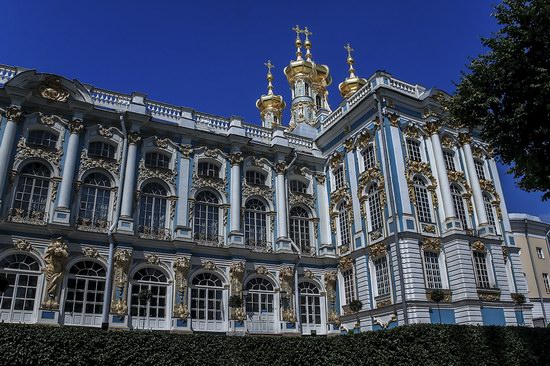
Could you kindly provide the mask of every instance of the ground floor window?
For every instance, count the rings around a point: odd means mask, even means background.
[[[223,320],[223,282],[218,276],[212,273],[199,273],[192,281],[193,286],[191,290],[191,315],[192,319],[205,320]]]
[[[321,324],[321,298],[320,292],[317,286],[310,282],[303,282],[299,284],[300,297],[300,301],[301,309],[300,307],[301,321],[304,324]]]

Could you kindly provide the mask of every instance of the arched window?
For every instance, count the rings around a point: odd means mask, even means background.
[[[79,211],[77,221],[77,226],[82,226],[103,229],[108,226],[108,219],[111,190],[110,191],[111,183],[108,177],[101,173],[95,173],[87,174],[84,180],[80,195],[80,200]]]
[[[50,149],[55,149],[58,138],[58,136],[52,132],[44,130],[33,130],[28,132],[28,137],[26,143],[29,145],[41,146]]]
[[[496,225],[495,215],[493,210],[493,206],[491,202],[491,198],[486,194],[483,194],[483,199],[485,207],[487,218],[489,225],[493,226],[497,226]]]
[[[219,243],[219,209],[217,196],[212,191],[201,191],[196,197],[194,208],[194,239],[208,243],[217,244]]]
[[[294,242],[297,247],[301,249],[302,253],[311,254],[311,247],[310,226],[309,213],[303,208],[298,206],[294,207],[290,210],[289,225],[289,229],[290,237]]]
[[[416,209],[419,221],[421,222],[430,223],[432,222],[432,218],[430,205],[428,195],[428,193],[424,181],[420,177],[416,176],[413,179],[413,184],[414,188]]]
[[[38,162],[31,162],[23,167],[19,178],[14,201],[13,209],[11,213],[12,215],[40,221],[44,221],[47,205],[51,172],[47,166]]]
[[[14,254],[6,257],[0,263],[0,272],[2,277],[6,278],[8,286],[4,292],[0,294],[0,316],[2,321],[13,322],[31,322],[37,298],[37,288],[38,278],[40,274],[40,267],[37,261],[33,257],[23,254]]]
[[[197,172],[199,176],[206,177],[213,177],[218,178],[220,169],[219,166],[211,162],[199,162],[197,168]]]
[[[148,167],[154,168],[169,169],[170,157],[161,153],[155,152],[150,152],[145,154],[145,165]]]
[[[82,261],[76,263],[70,268],[67,283],[66,297],[64,311],[65,324],[90,325],[100,325],[103,306],[106,273],[104,267],[97,263],[92,261]]]
[[[347,207],[344,201],[340,206],[338,215],[340,240],[340,245],[344,245],[349,246],[351,243],[351,224]]]
[[[464,204],[464,201],[459,188],[455,184],[451,184],[450,188],[455,212],[457,216],[461,222],[464,230],[468,229],[468,221]]]
[[[88,155],[91,156],[111,159],[115,159],[115,153],[116,147],[108,143],[100,141],[90,142],[88,149]]]
[[[166,224],[167,191],[163,186],[155,182],[146,184],[143,188],[140,200],[139,225],[138,231],[143,234],[155,237],[164,237],[168,234],[165,228]]]
[[[130,312],[133,327],[140,329],[147,329],[164,328],[166,324],[166,314],[167,296],[168,280],[165,274],[161,271],[152,267],[147,267],[138,271],[134,274],[131,288],[131,307]]]
[[[301,282],[298,286],[300,293],[300,303],[301,307],[300,310],[301,320],[302,324],[312,325],[317,325],[321,324],[321,313],[320,292],[318,288],[314,283],[310,282]]]
[[[259,200],[254,198],[247,201],[245,205],[245,225],[244,232],[246,244],[247,246],[264,248],[267,246],[267,223],[266,206]]]
[[[220,321],[224,320],[223,307],[223,281],[215,274],[207,272],[203,273],[200,273],[193,278],[191,292],[191,318],[195,320],[207,320]]]
[[[247,294],[246,299],[246,311],[250,314],[257,313],[255,314],[264,313],[273,313],[274,309],[274,286],[270,281],[264,278],[256,277],[250,280],[246,285]]]
[[[377,230],[383,226],[381,205],[380,201],[380,197],[377,184],[372,184],[368,190],[368,200],[370,221],[371,231]]]

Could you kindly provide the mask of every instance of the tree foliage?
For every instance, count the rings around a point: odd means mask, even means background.
[[[468,67],[470,72],[463,73],[455,95],[451,99],[447,107],[453,122],[472,129],[479,128],[484,139],[493,146],[495,153],[503,162],[512,166],[511,170],[522,189],[529,191],[543,191],[543,199],[550,199],[550,0],[504,0],[502,4],[496,6],[494,15],[501,29],[490,37],[481,39],[488,52],[473,59]]]

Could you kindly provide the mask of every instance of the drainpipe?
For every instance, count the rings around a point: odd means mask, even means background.
[[[530,242],[528,234],[528,224],[527,219],[524,219],[524,223],[525,227],[524,230],[524,234],[526,239],[528,251],[530,259],[534,274],[536,287],[537,287],[537,291],[539,296],[539,301],[542,309],[543,315],[543,322],[546,327],[547,324],[547,318],[545,309],[544,305],[543,292],[541,291],[540,284],[538,278],[538,274],[536,270],[535,262],[532,255]]]
[[[297,247],[297,246],[291,238],[289,238],[292,248],[297,252],[298,256],[294,264],[294,277],[295,299],[294,297],[296,319],[297,327],[302,334],[301,320],[300,313],[300,294],[298,288],[298,278],[297,273],[298,267],[301,261],[302,257],[301,249]],[[294,150],[294,157],[288,166],[285,172],[285,197],[288,203],[288,173],[291,167],[295,162],[298,156]],[[289,216],[287,213],[287,227],[289,227]]]
[[[398,264],[398,268],[400,279],[400,283],[402,299],[402,308],[405,326],[409,323],[408,318],[407,305],[405,289],[402,260],[399,243],[397,216],[397,208],[393,189],[392,176],[390,169],[389,159],[389,155],[386,143],[385,131],[383,122],[381,102],[376,93],[373,94],[375,101],[376,99],[378,110],[378,117],[380,121],[380,128],[383,153],[385,158],[385,169],[387,174],[387,178],[389,191],[389,198],[392,211],[392,219],[395,226],[394,231],[394,239],[396,247],[396,252]]]
[[[120,214],[120,210],[122,198],[122,191],[126,167],[128,143],[128,137],[123,115],[121,111],[119,116],[121,129],[123,133],[123,145],[122,158],[119,176],[119,191],[117,197],[116,209],[113,217],[113,221],[107,232],[109,243],[109,248],[107,272],[104,296],[102,318],[102,329],[107,330],[109,325],[109,312],[112,293],[112,278],[113,266],[114,244],[114,232],[117,225]]]

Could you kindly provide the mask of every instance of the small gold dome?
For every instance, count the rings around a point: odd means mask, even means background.
[[[353,51],[349,43],[344,47],[348,52],[347,62],[349,66],[349,75],[343,82],[339,84],[339,89],[341,94],[343,98],[348,98],[360,89],[367,84],[367,80],[363,78],[357,77],[355,74],[355,70],[353,67],[354,60],[350,53]]]
[[[274,112],[279,119],[282,111],[286,106],[282,96],[273,94],[273,84],[272,86],[273,76],[270,69],[274,67],[269,60],[265,65],[268,67],[267,82],[268,80],[268,91],[267,95],[263,95],[257,100],[256,105],[259,110],[263,119],[264,114],[269,111]]]

